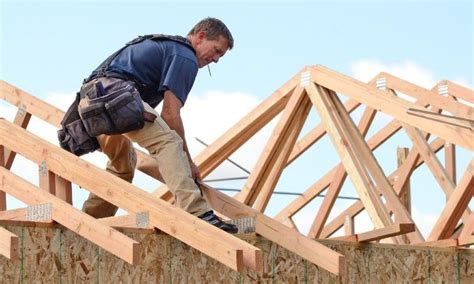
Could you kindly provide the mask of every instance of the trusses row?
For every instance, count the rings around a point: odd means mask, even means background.
[[[469,245],[473,243],[474,218],[468,206],[474,192],[474,165],[471,161],[459,182],[455,182],[456,171],[455,150],[456,145],[472,151],[474,147],[472,104],[474,100],[473,91],[447,81],[441,82],[430,91],[382,72],[367,85],[321,66],[312,66],[303,69],[196,157],[195,162],[204,178],[278,114],[282,114],[255,167],[241,191],[233,198],[204,185],[203,190],[206,199],[217,212],[231,219],[250,217],[254,219],[257,233],[337,275],[344,274],[344,257],[312,239],[330,237],[344,225],[347,230],[346,240],[364,242],[390,238],[392,242],[402,244],[411,243],[448,246]],[[159,229],[182,241],[238,271],[245,266],[258,271],[262,269],[262,255],[259,249],[231,235],[227,234],[171,205],[172,196],[164,184],[151,195],[24,130],[32,114],[58,128],[63,115],[62,111],[3,81],[0,84],[0,97],[20,108],[13,123],[0,118],[0,196],[0,219],[24,220],[33,216],[38,204],[48,204],[51,213],[45,220],[57,222],[131,263],[140,262],[140,244],[117,231],[110,226],[128,225]],[[284,169],[326,134],[329,135],[342,162],[326,174],[273,218],[268,217],[263,214]],[[407,185],[414,170],[423,163],[427,165],[447,197],[446,206],[427,240],[423,238],[410,213],[408,204],[400,200],[407,192]],[[72,207],[71,183],[77,184],[127,211],[130,215],[97,220]],[[414,146],[396,171],[387,177],[372,152],[403,127]],[[326,188],[327,193],[307,236],[300,235],[291,218]],[[9,171],[16,152],[39,165],[40,189]],[[351,179],[360,199],[331,221],[326,222],[347,176]],[[7,257],[15,258],[17,247],[17,237],[0,227],[0,251]],[[352,223],[354,217],[365,208],[375,227],[374,231],[354,235]],[[138,150],[138,169],[152,177],[161,180],[155,159]],[[395,119],[366,141],[365,137],[377,111],[391,116]],[[316,108],[322,123],[298,141],[298,137],[312,107]],[[27,209],[7,210],[5,192],[30,205]],[[357,126],[352,119],[350,113],[361,105],[367,106]],[[435,153],[445,147],[446,168],[442,166]],[[415,104],[396,95],[398,91],[415,99]],[[343,105],[338,94],[345,95],[349,98]],[[431,144],[427,139],[431,136],[438,136]],[[447,94],[443,97],[435,90],[442,90]]]

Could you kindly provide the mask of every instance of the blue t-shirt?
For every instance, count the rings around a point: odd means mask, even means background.
[[[193,51],[188,47],[183,44],[169,40],[153,40],[147,39],[142,42],[130,45],[120,52],[110,64],[107,71],[121,74],[133,78],[140,83],[146,85],[145,90],[141,89],[140,92],[142,99],[154,108],[163,100],[164,92],[168,90],[172,91],[184,105],[191,89],[198,71],[198,66],[196,57]],[[97,68],[93,73],[98,70]]]

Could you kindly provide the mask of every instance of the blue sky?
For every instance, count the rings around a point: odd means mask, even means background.
[[[197,21],[208,16],[217,17],[224,21],[232,32],[235,40],[235,47],[217,64],[211,64],[212,78],[206,68],[200,71],[191,94],[195,99],[187,111],[185,123],[188,132],[210,142],[258,103],[270,94],[306,65],[321,64],[337,71],[366,81],[380,71],[387,71],[431,89],[441,79],[450,79],[473,88],[473,1],[232,1],[0,1],[0,78],[52,103],[64,108],[85,77],[106,57],[135,36],[152,33],[186,34]],[[326,156],[325,149],[331,145],[328,139],[326,145],[311,153],[290,172],[285,173],[279,186],[280,190],[301,192],[338,161],[337,154]],[[419,202],[420,218],[431,218],[440,212],[444,203],[443,195],[439,193],[433,207]],[[250,153],[236,153],[234,159],[251,169],[258,155],[252,152],[256,147],[249,146]],[[377,154],[390,169],[396,161],[395,150],[391,149]],[[271,204],[268,214],[276,213],[281,206],[289,201],[288,197],[277,197]],[[473,153],[462,152],[460,172]],[[243,175],[235,169],[221,172],[224,177]],[[315,170],[314,176],[305,173],[306,181],[301,181],[301,169]],[[312,215],[319,205],[316,201],[305,214]],[[0,101],[0,109],[7,113],[7,105]],[[199,153],[199,145],[194,145],[192,150]],[[349,188],[345,195],[355,195]],[[254,142],[261,147],[264,140]],[[420,173],[421,180],[427,175]],[[429,186],[437,183],[431,180]]]

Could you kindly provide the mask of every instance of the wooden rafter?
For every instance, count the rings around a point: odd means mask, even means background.
[[[406,208],[399,199],[405,192],[413,172],[421,163],[426,163],[448,198],[446,207],[432,233],[451,240],[429,242],[433,245],[458,246],[473,244],[474,219],[465,201],[471,195],[472,177],[467,186],[464,176],[456,187],[456,146],[474,150],[472,125],[474,110],[468,103],[474,103],[473,91],[447,81],[442,81],[430,91],[389,74],[381,73],[367,85],[321,66],[314,66],[303,69],[195,158],[204,178],[278,114],[283,114],[242,194],[255,209],[249,207],[203,184],[205,197],[216,211],[226,217],[235,218],[249,216],[255,219],[257,233],[337,275],[343,275],[345,270],[343,256],[299,234],[291,217],[329,186],[328,192],[310,230],[310,237],[327,237],[343,226],[346,219],[352,221],[346,238],[358,241],[394,237],[397,243],[405,242],[398,234],[406,234],[411,243],[422,243],[423,239]],[[144,227],[150,230],[157,228],[189,244],[238,271],[246,266],[256,270],[261,269],[261,253],[252,246],[225,235],[221,244],[210,246],[203,235],[212,233],[214,239],[217,232],[175,208],[158,198],[172,202],[173,198],[166,186],[159,187],[154,196],[139,193],[133,185],[108,177],[107,187],[102,182],[104,172],[54,147],[35,140],[40,146],[22,142],[22,137],[34,137],[0,121],[0,169],[2,184],[21,183],[17,177],[7,176],[16,151],[40,165],[40,187],[43,191],[35,189],[56,201],[62,199],[72,204],[71,181],[128,211],[129,215],[96,220],[103,226],[121,226],[137,228],[135,217],[139,210],[136,204],[140,203],[140,211],[147,210],[149,221]],[[285,223],[288,227],[262,214],[269,202],[282,171],[326,134],[330,136],[342,162],[321,178],[277,215],[275,219]],[[14,121],[24,129],[32,114],[58,127],[64,113],[15,87],[0,81],[0,97],[20,108]],[[415,144],[406,158],[390,176],[386,177],[372,152],[403,127]],[[366,129],[376,110],[396,118],[365,142],[364,119],[358,129],[348,114],[362,104],[367,107],[365,117]],[[348,173],[361,198],[324,227],[327,218]],[[353,234],[353,218],[366,208],[377,230],[365,233]],[[161,176],[155,160],[138,149],[138,169],[161,181]],[[322,122],[300,140],[296,141],[311,106],[310,102],[316,106]],[[0,218],[9,216],[20,221],[25,211],[0,211]],[[93,168],[93,174],[99,180],[87,181],[78,171]],[[441,165],[434,154],[445,145],[445,166]],[[464,210],[463,224],[454,234],[454,227],[458,222],[459,206]],[[380,76],[384,78],[388,91],[376,89],[375,83]],[[7,209],[4,191],[0,187],[0,210]],[[392,89],[415,99],[416,103],[394,95]],[[185,230],[186,225],[203,234],[197,236]],[[343,106],[336,92],[349,98]],[[397,224],[409,224],[414,230],[406,230]],[[302,73],[309,74],[309,87],[303,79]],[[430,135],[439,137],[429,145],[427,141]],[[453,116],[447,116],[440,111],[449,112]],[[128,192],[116,190],[119,186]],[[126,200],[131,204],[125,204],[124,198],[132,196]],[[372,107],[372,117],[368,113]],[[461,194],[458,188],[464,188]],[[392,220],[391,213],[396,217]]]
[[[354,217],[364,209],[364,205],[359,201],[357,201],[352,205],[342,212],[327,225],[323,230],[320,237],[327,237],[331,235],[343,226],[346,216]],[[406,167],[402,167],[394,171],[389,177],[394,179],[401,175],[402,170],[411,170],[419,166],[424,162],[418,159],[419,152],[411,150],[409,154],[405,163]],[[440,150],[444,145],[444,141],[438,138],[434,141],[431,144],[432,149],[436,152]],[[404,187],[401,183],[396,188],[394,184],[394,189],[398,195],[402,193]]]
[[[137,264],[141,261],[140,254],[142,249],[139,243],[111,228],[103,225],[95,219],[54,196],[46,191],[41,190],[37,187],[14,174],[4,168],[0,168],[0,172],[1,188],[9,194],[22,201],[31,205],[45,203],[51,203],[53,208],[51,213],[52,219],[80,235],[88,239],[126,261],[132,264]]]
[[[377,78],[384,78],[386,82],[386,86],[391,89],[398,91],[426,102],[435,107],[449,112],[456,116],[460,117],[464,117],[468,119],[474,120],[474,114],[471,107],[456,101],[443,96],[439,95],[437,88],[434,88],[431,90],[426,89],[387,73],[381,73]]]
[[[276,127],[255,167],[242,190],[235,198],[245,204],[252,206],[257,199],[258,195],[262,194],[256,208],[262,213],[268,202],[280,175],[283,170],[287,160],[305,120],[310,108],[310,103],[303,88],[296,88],[293,93]]]
[[[18,255],[19,247],[18,237],[14,234],[2,227],[0,227],[0,254],[11,260],[15,260],[19,259],[19,253]]]
[[[423,131],[431,133],[449,142],[454,143],[469,150],[474,150],[474,133],[470,130],[441,123],[435,121],[431,121],[411,115],[407,113],[408,109],[423,109],[413,103],[391,95],[384,91],[372,88],[361,82],[319,65],[311,68],[311,77],[314,83],[318,84],[336,92],[343,94],[369,106],[396,118],[401,121],[418,128]]]
[[[358,158],[358,153],[354,151],[355,146],[350,135],[344,125],[341,118],[337,115],[337,111],[335,107],[332,103],[328,91],[311,83],[306,86],[306,90],[313,104],[317,109],[321,119],[326,126],[326,130],[329,134],[347,172],[364,205],[376,228],[382,228],[393,223],[386,208],[378,195],[374,186],[364,167]]]
[[[384,239],[395,236],[403,235],[415,231],[415,225],[412,223],[396,223],[381,229],[377,229],[367,232],[360,233],[356,234],[332,238],[331,239],[348,241],[363,242],[367,242],[376,241]]]
[[[458,185],[451,195],[446,205],[427,240],[430,241],[434,241],[449,238],[452,234],[459,219],[472,198],[474,194],[474,160],[471,161],[467,168]],[[467,223],[470,219],[469,215],[465,222]]]
[[[441,187],[449,199],[454,190],[455,186],[453,182],[448,175],[426,140],[423,138],[423,134],[417,129],[411,126],[402,123],[402,125],[423,159],[431,171]],[[465,211],[463,214],[463,220],[466,221],[470,213],[469,207]]]
[[[44,161],[48,169],[104,198],[127,211],[137,213],[145,210],[149,212],[151,224],[163,231],[177,238],[236,270],[242,270],[244,265],[256,270],[261,270],[261,251],[245,242],[232,236],[213,226],[137,188],[129,183],[101,170],[76,156],[52,145],[0,118],[0,143],[37,163]],[[215,238],[219,238],[221,242],[208,243],[210,233]]]
[[[310,228],[308,236],[312,238],[318,238],[329,216],[331,210],[342,187],[347,176],[347,174],[344,167],[342,165],[338,167],[336,173],[329,187],[325,197],[322,203],[314,221]],[[376,111],[370,108],[366,108],[359,123],[359,128],[361,135],[365,136],[367,133],[376,113]]]

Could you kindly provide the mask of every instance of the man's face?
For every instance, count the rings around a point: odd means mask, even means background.
[[[228,42],[224,37],[220,36],[217,39],[211,40],[206,39],[205,32],[198,32],[198,38],[197,43],[195,47],[198,63],[199,69],[207,65],[212,62],[217,63],[220,58],[225,54],[228,49]]]

